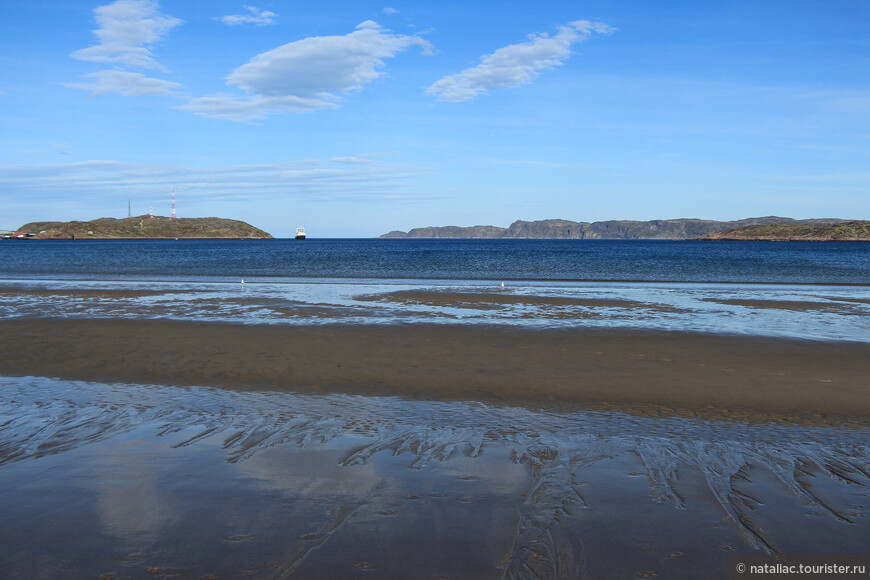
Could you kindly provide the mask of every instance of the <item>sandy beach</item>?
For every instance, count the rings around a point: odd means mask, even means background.
[[[338,325],[292,327],[153,320],[30,319],[0,321],[0,373],[7,375],[37,375],[71,379],[193,386],[204,385],[243,390],[258,389],[304,392],[334,392],[441,400],[476,400],[538,404],[579,403],[651,404],[673,408],[751,410],[766,413],[801,413],[870,418],[867,372],[870,367],[870,344],[811,341],[689,333],[574,329],[545,330],[459,325],[354,326]]]
[[[356,578],[432,579],[655,578],[726,578],[743,556],[765,556],[768,563],[788,562],[788,554],[866,554],[870,530],[865,505],[870,482],[865,427],[842,421],[829,426],[744,420],[738,412],[713,421],[661,412],[654,417],[616,410],[559,409],[355,395],[257,391],[0,377],[0,404],[8,417],[0,425],[0,488],[15,491],[0,495],[0,566],[8,577],[25,578]]]
[[[0,293],[0,401],[0,488],[17,491],[0,498],[0,568],[14,577],[354,578],[725,578],[744,555],[782,561],[790,554],[866,554],[870,532],[867,516],[870,342],[866,341],[867,293],[863,289],[735,286],[603,286],[505,288],[332,282],[267,284],[249,280],[247,284],[216,282],[70,281],[7,283]]]

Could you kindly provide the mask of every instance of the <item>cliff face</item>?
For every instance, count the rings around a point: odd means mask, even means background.
[[[700,238],[706,240],[748,240],[771,241],[870,241],[870,221],[849,221],[836,224],[783,224],[753,225],[711,233]]]
[[[719,231],[753,225],[778,224],[836,224],[845,220],[833,219],[797,220],[772,216],[725,222],[711,220],[683,219],[641,221],[615,220],[588,223],[557,219],[534,221],[516,221],[507,228],[492,226],[459,227],[453,226],[416,228],[406,232],[394,231],[380,237],[387,238],[502,238],[525,239],[692,239]]]
[[[115,239],[138,238],[273,238],[270,234],[241,221],[221,218],[180,218],[176,220],[156,216],[150,220],[148,215],[122,219],[104,218],[89,221],[51,222],[32,222],[24,225],[16,231],[36,234],[36,239]]]
[[[591,235],[590,224],[558,219],[550,219],[538,221],[525,221],[519,220],[510,225],[502,237],[509,238],[538,239],[581,239],[599,236]]]

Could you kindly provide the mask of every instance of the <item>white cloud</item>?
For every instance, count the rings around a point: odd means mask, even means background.
[[[380,77],[382,73],[378,69],[384,64],[384,60],[413,45],[421,46],[426,54],[431,48],[428,42],[419,37],[394,34],[370,20],[358,25],[355,31],[343,36],[312,37],[289,43],[256,56],[249,62],[231,72],[226,82],[244,91],[246,96],[216,95],[194,99],[179,108],[204,116],[235,120],[255,119],[280,111],[302,112],[335,107],[341,94],[360,89]]]
[[[398,13],[399,12],[397,9],[390,7],[384,7],[383,9],[383,13],[387,15],[393,15]]]
[[[265,10],[252,6],[242,5],[249,12],[248,14],[228,15],[216,18],[223,23],[231,26],[247,24],[252,24],[258,26],[272,25],[276,23],[277,14],[273,12]]]
[[[570,56],[572,44],[587,40],[593,33],[610,34],[615,30],[606,24],[587,21],[577,21],[559,27],[557,35],[538,34],[530,35],[530,41],[506,46],[482,58],[479,65],[440,79],[427,89],[427,94],[436,95],[439,101],[458,102],[467,101],[491,90],[521,86],[530,82],[542,71],[561,65]]]
[[[171,94],[181,86],[177,83],[147,77],[143,74],[116,70],[105,70],[83,75],[92,81],[84,83],[61,83],[67,87],[91,91],[93,96],[109,93],[114,93],[129,96],[158,96]]]
[[[142,68],[164,69],[154,58],[149,47],[163,39],[170,30],[181,24],[182,20],[161,14],[158,3],[154,0],[117,0],[112,3],[95,9],[95,18],[100,28],[93,31],[99,42],[95,45],[72,53],[72,57],[77,59],[98,62],[107,62]]]

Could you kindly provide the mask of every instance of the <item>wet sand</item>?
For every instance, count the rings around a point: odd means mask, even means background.
[[[802,311],[823,311],[828,310],[849,312],[848,307],[841,304],[836,304],[828,302],[808,301],[784,300],[735,299],[704,299],[705,301],[728,305],[742,306],[754,309],[768,309]],[[846,303],[850,302],[861,303],[861,300],[849,300],[834,298],[841,303]],[[858,314],[859,310],[854,313]]]
[[[478,308],[482,305],[493,307],[523,305],[546,306],[577,306],[593,308],[647,308],[660,306],[632,300],[600,298],[577,298],[515,294],[508,291],[498,293],[480,292],[459,292],[424,290],[404,290],[393,292],[358,296],[357,300],[392,302],[407,304],[422,304],[439,307],[471,307]]]
[[[431,400],[475,400],[545,406],[552,404],[647,404],[676,409],[744,409],[769,414],[809,414],[870,419],[870,344],[810,341],[688,333],[577,329],[534,330],[491,326],[433,325],[380,326],[376,325],[251,326],[157,320],[29,319],[0,321],[0,374],[18,376],[34,375],[84,380],[193,386],[200,385],[238,389],[385,395]]]
[[[0,377],[0,488],[10,491],[0,496],[0,576],[14,578],[385,578],[430,580],[434,578],[541,579],[548,578],[727,578],[730,556],[791,554],[870,554],[868,430],[634,416],[618,412],[537,410],[466,402],[411,401],[399,398],[285,393],[72,382],[52,379]]]

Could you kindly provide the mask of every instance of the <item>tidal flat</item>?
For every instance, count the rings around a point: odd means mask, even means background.
[[[870,345],[868,295],[864,287],[551,285],[501,290],[473,285],[335,283],[297,284],[194,282],[6,281],[0,295],[0,487],[0,567],[9,578],[727,578],[731,556],[740,555],[868,554],[870,490]]]
[[[96,383],[31,377],[0,380],[0,401],[8,417],[0,426],[0,481],[7,492],[0,499],[0,564],[9,577],[198,578],[380,578],[727,577],[730,554],[867,553],[870,524],[865,516],[870,489],[869,429],[859,424],[819,426],[741,416],[715,419],[617,410],[545,409],[455,401],[413,401],[397,397],[273,392],[237,392],[210,388]]]

